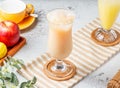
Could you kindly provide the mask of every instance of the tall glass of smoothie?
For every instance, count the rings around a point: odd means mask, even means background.
[[[52,60],[51,60],[47,63],[45,64],[44,69],[45,74],[50,78],[56,80],[65,80],[71,78],[75,73],[75,68],[74,64],[73,64],[69,61],[65,60],[66,57],[68,57],[72,50],[72,27],[75,16],[73,12],[69,10],[61,9],[56,9],[52,11],[47,14],[47,18],[49,23],[49,29],[48,46],[48,51],[50,55]]]
[[[107,43],[105,44],[115,42],[118,37],[118,32],[114,30],[111,28],[117,18],[119,14],[120,8],[120,0],[98,0],[98,4],[99,14],[100,19],[102,28],[98,28],[98,29],[95,34],[96,39],[100,42]]]

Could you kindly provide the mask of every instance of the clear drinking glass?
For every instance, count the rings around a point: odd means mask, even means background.
[[[117,32],[111,28],[118,16],[120,8],[120,0],[98,0],[98,6],[100,19],[102,28],[98,28],[95,34],[96,39],[99,41],[101,41],[105,43],[109,43],[113,42],[117,39],[118,35],[117,37]]]
[[[53,77],[57,77],[58,79],[56,80],[62,80],[60,79],[66,77],[72,73],[74,69],[72,67],[73,64],[70,61],[70,63],[65,60],[66,57],[68,57],[72,50],[72,27],[75,16],[73,12],[69,10],[61,9],[56,9],[52,11],[47,14],[47,18],[49,23],[49,29],[48,46],[48,51],[51,57],[51,62],[49,63],[48,68],[47,70],[49,75]]]

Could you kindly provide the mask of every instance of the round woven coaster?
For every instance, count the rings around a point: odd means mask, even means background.
[[[51,67],[52,66],[53,66],[55,62],[55,60],[51,60],[47,62],[44,66],[43,72],[45,73],[48,78],[49,76],[49,78],[54,80],[61,81],[67,80],[71,78],[75,75],[76,71],[76,68],[74,64],[69,61],[65,60],[64,59],[64,63],[68,64],[68,66],[69,64],[72,70],[71,70],[69,75],[68,72],[69,71],[62,72],[62,73],[58,71],[54,72],[54,75],[52,75],[53,70],[52,72]],[[66,76],[66,74],[67,74],[67,75]]]
[[[91,33],[91,37],[93,41],[100,45],[108,47],[106,46],[113,46],[119,43],[120,41],[120,33],[115,30],[115,32],[116,32],[118,37],[117,38],[114,42],[108,43],[106,43],[102,41],[97,40],[95,36],[95,34],[98,29],[96,29]]]

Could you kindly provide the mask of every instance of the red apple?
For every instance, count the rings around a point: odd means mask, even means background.
[[[0,42],[4,42],[2,43],[6,44],[7,47],[11,47],[15,45],[19,40],[20,36],[20,33],[18,25],[16,23],[9,21],[3,21],[1,22],[0,23]]]

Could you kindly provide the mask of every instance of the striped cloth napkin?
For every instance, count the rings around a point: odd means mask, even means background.
[[[32,79],[34,75],[35,76],[37,77],[37,81],[36,86],[38,86],[38,88],[70,88],[76,84],[76,83],[80,82],[80,80],[89,74],[94,71],[109,59],[114,55],[120,50],[120,44],[115,45],[117,46],[108,47],[104,47],[97,44],[92,41],[91,36],[91,32],[95,29],[99,27],[100,27],[100,22],[99,18],[97,18],[91,22],[84,27],[80,29],[75,33],[73,35],[73,50],[71,54],[67,59],[75,64],[77,68],[77,74],[72,78],[66,81],[55,81],[48,78],[46,76],[43,72],[43,66],[50,58],[49,54],[45,53],[42,55],[38,56],[38,58],[37,58],[30,63],[29,63],[20,70],[19,73],[27,79]],[[115,24],[112,28],[119,31],[120,29],[120,25],[116,23]]]

